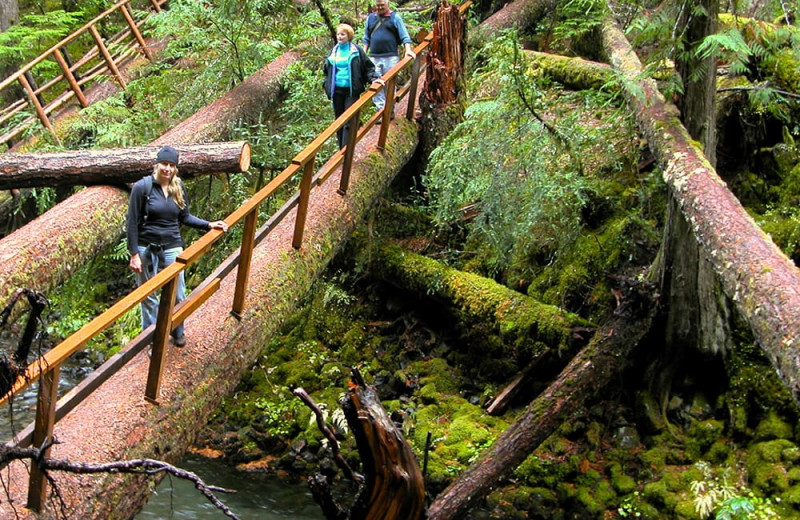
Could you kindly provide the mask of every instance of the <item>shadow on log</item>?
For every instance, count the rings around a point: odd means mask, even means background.
[[[355,437],[365,476],[355,475],[338,454],[338,444],[322,418],[321,413],[302,388],[294,391],[315,412],[320,429],[330,442],[338,465],[346,473],[353,476],[353,481],[358,487],[353,505],[349,512],[340,506],[333,498],[327,476],[317,474],[308,481],[312,492],[328,520],[418,520],[424,518],[425,508],[424,480],[416,457],[400,431],[390,419],[382,405],[374,387],[367,385],[358,371],[354,369],[349,389],[342,403],[342,408],[349,426]]]

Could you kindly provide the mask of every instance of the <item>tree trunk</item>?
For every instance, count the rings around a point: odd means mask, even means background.
[[[629,285],[624,295],[625,307],[621,308],[615,318],[600,328],[587,347],[576,356],[549,387],[529,405],[525,412],[499,437],[492,447],[466,470],[434,500],[428,511],[427,520],[449,520],[461,518],[521,463],[587,400],[595,396],[624,366],[624,361],[650,328],[655,310],[652,287]]]
[[[425,491],[423,477],[414,453],[400,431],[386,413],[374,388],[367,386],[356,371],[343,406],[348,424],[356,439],[358,450],[366,475],[365,490],[354,505],[350,516],[350,520],[417,520],[423,517],[425,510]]]
[[[730,307],[725,298],[720,299],[715,296],[723,292],[710,264],[700,250],[691,229],[674,198],[670,195],[661,253],[657,268],[662,284],[666,314],[664,318],[665,349],[651,368],[654,375],[648,379],[654,383],[654,391],[666,402],[674,374],[683,370],[688,348],[711,354],[727,351],[730,345]],[[691,137],[700,142],[710,166],[716,166],[716,60],[713,54],[704,58],[698,56],[697,49],[705,37],[717,33],[718,0],[704,0],[700,4],[701,9],[686,6],[677,22],[682,34],[680,40],[685,51],[679,52],[676,67],[683,81],[684,93],[677,99],[684,126]]]
[[[464,106],[458,101],[463,88],[463,76],[465,59],[466,37],[464,18],[459,13],[458,6],[450,6],[443,0],[437,12],[437,18],[433,26],[433,37],[427,57],[425,90],[420,99],[420,106],[422,113],[422,130],[420,134],[420,143],[423,159],[419,167],[424,171],[430,154],[463,118]]]
[[[19,13],[18,0],[0,0],[0,32],[4,32],[12,25],[17,24],[19,17]]]
[[[625,96],[663,173],[664,178],[702,251],[722,284],[725,294],[731,298],[797,403],[800,404],[800,279],[800,272],[751,218],[692,141],[679,119],[675,107],[665,102],[653,80],[641,79],[641,64],[625,38],[614,22],[609,20],[603,27],[604,46],[613,66],[637,88],[638,93],[626,91]]]
[[[0,300],[7,299],[16,287],[31,287],[45,294],[72,274],[73,270],[117,241],[124,226],[128,197],[124,190],[107,186],[93,186],[80,191],[33,221],[0,240]],[[256,121],[259,115],[277,101],[282,86],[283,76],[289,65],[300,58],[300,52],[291,51],[286,53],[236,87],[227,94],[184,121],[155,141],[154,145],[191,143],[224,140],[228,135],[229,129],[240,121]]]
[[[152,172],[158,147],[149,146],[118,149],[102,149],[71,151],[36,154],[24,154],[8,153],[0,155],[0,189],[7,189],[27,187],[87,185],[103,184],[122,185],[133,182]],[[244,141],[175,146],[180,153],[179,171],[181,177],[185,179],[213,173],[242,173],[250,167],[250,145]]]
[[[554,0],[517,0],[507,4],[500,10],[495,13],[481,23],[479,31],[479,38],[490,38],[496,36],[500,32],[507,29],[518,29],[521,33],[525,28],[534,24],[539,20],[544,17],[546,13],[553,10],[555,6]]]

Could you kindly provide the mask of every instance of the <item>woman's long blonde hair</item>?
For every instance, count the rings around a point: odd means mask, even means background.
[[[180,209],[183,210],[186,204],[184,198],[181,182],[178,176],[178,170],[177,166],[170,163],[165,163],[161,162],[154,165],[153,173],[156,178],[158,177],[159,168],[172,169],[172,175],[167,189],[168,197],[172,198]]]

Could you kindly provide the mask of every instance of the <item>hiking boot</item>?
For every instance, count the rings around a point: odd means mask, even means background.
[[[173,341],[174,346],[181,348],[185,346],[186,344],[186,340],[185,336],[183,336],[176,338],[172,338],[172,343]]]

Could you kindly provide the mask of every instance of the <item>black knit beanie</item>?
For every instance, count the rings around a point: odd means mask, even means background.
[[[165,162],[170,163],[176,166],[178,165],[179,157],[179,152],[175,149],[169,146],[164,146],[157,152],[156,162]]]

